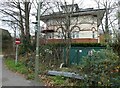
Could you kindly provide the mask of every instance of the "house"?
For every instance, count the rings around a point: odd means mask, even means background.
[[[100,37],[98,31],[105,12],[105,9],[97,9],[89,8],[85,9],[79,8],[80,7],[76,4],[73,5],[71,5],[61,6],[62,11],[52,13],[52,14],[41,16],[41,20],[45,23],[46,23],[46,28],[42,30],[43,31],[41,32],[46,34],[46,42],[49,43],[57,43],[62,42],[63,38],[64,40],[64,35],[65,31],[69,30],[64,26],[67,24],[68,24],[66,20],[70,20],[68,21],[70,26],[69,25],[70,37],[72,38],[72,42],[75,43],[100,43]],[[67,16],[68,18],[68,19],[66,18]]]

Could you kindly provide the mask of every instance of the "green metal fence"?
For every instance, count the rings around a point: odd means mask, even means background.
[[[99,51],[101,49],[105,49],[105,47],[71,47],[70,52],[70,58],[69,56],[70,60],[70,64],[80,64],[81,62],[81,60],[83,56],[87,56],[91,50]],[[64,52],[64,59],[66,55]]]

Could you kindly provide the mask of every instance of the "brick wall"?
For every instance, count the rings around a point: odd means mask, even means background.
[[[72,39],[72,43],[98,43],[98,39],[85,38],[83,39]],[[50,43],[62,43],[63,41],[63,39],[46,39],[46,42],[45,40],[41,40],[41,44]]]
[[[73,39],[72,42],[75,43],[97,43],[98,41],[98,39],[85,38],[83,39]]]

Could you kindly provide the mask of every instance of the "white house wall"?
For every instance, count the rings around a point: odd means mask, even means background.
[[[93,38],[93,32],[91,31],[80,31],[79,34],[80,38]],[[97,38],[97,32],[94,33],[94,38],[98,39]]]
[[[97,25],[97,17],[95,17],[91,15],[86,15],[88,16],[80,16],[79,18],[75,17],[71,19],[71,26],[69,27],[77,26],[79,27],[81,31],[79,33],[79,38],[93,38],[93,33],[92,28],[95,28],[94,37],[95,38],[96,38],[97,40],[98,36],[97,28],[98,30]],[[56,31],[57,31],[57,30],[59,26],[60,21],[63,22],[59,19],[60,20],[56,19],[51,19],[53,20],[49,20],[47,23],[48,29],[52,29]],[[58,33],[54,33],[55,37],[54,35],[54,38],[59,38],[57,37]],[[78,31],[78,28],[76,28],[78,27],[74,28],[74,31]]]

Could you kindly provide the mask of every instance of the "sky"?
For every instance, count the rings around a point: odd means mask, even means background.
[[[81,1],[83,2],[82,5],[83,8],[95,8],[96,6],[96,2],[95,4],[94,0],[75,0],[75,2],[79,3],[80,5]],[[72,0],[66,0],[71,3]]]
[[[95,2],[92,0],[83,0],[83,3],[81,4],[82,6],[82,8],[92,8],[96,7]],[[0,21],[0,28],[6,29],[10,30],[10,26],[9,28],[8,26],[4,24],[5,23]],[[8,2],[13,0],[0,0],[0,2]],[[82,0],[75,0],[75,3],[79,3],[80,5],[81,1]],[[31,17],[31,19],[34,23],[35,20],[35,17]],[[69,3],[71,3],[72,0],[65,0]],[[9,32],[13,35],[14,32],[12,30],[10,31]],[[32,26],[35,26],[33,24],[32,24]],[[64,0],[60,0],[62,1]],[[33,27],[31,27],[33,28],[35,27]],[[33,30],[32,32],[34,32]],[[80,6],[80,8],[81,8],[81,7]],[[18,33],[19,33],[19,32],[18,31]]]
[[[79,6],[80,8],[96,8],[97,6],[94,0],[76,0],[74,2],[80,5]],[[0,28],[8,29],[9,30],[10,28],[4,24],[3,22],[0,21]],[[34,22],[35,21],[35,17],[31,17],[31,20]],[[8,1],[12,1],[12,0],[5,0],[3,1],[3,0],[0,0],[0,2],[4,2],[4,1],[7,1],[8,2]],[[72,2],[72,0],[66,0],[68,3],[71,3]],[[13,35],[14,32],[13,31],[9,31]],[[32,30],[34,28],[33,26],[35,25],[32,24]],[[80,4],[81,2],[82,1],[82,4]],[[61,1],[64,1],[64,0],[61,0]],[[113,0],[114,2],[115,0]],[[32,32],[34,32],[33,30]],[[81,6],[81,5],[83,5]],[[22,0],[23,1],[23,0]],[[53,1],[53,0],[52,0]],[[117,0],[116,0],[117,1]],[[18,33],[19,33],[19,32]]]

